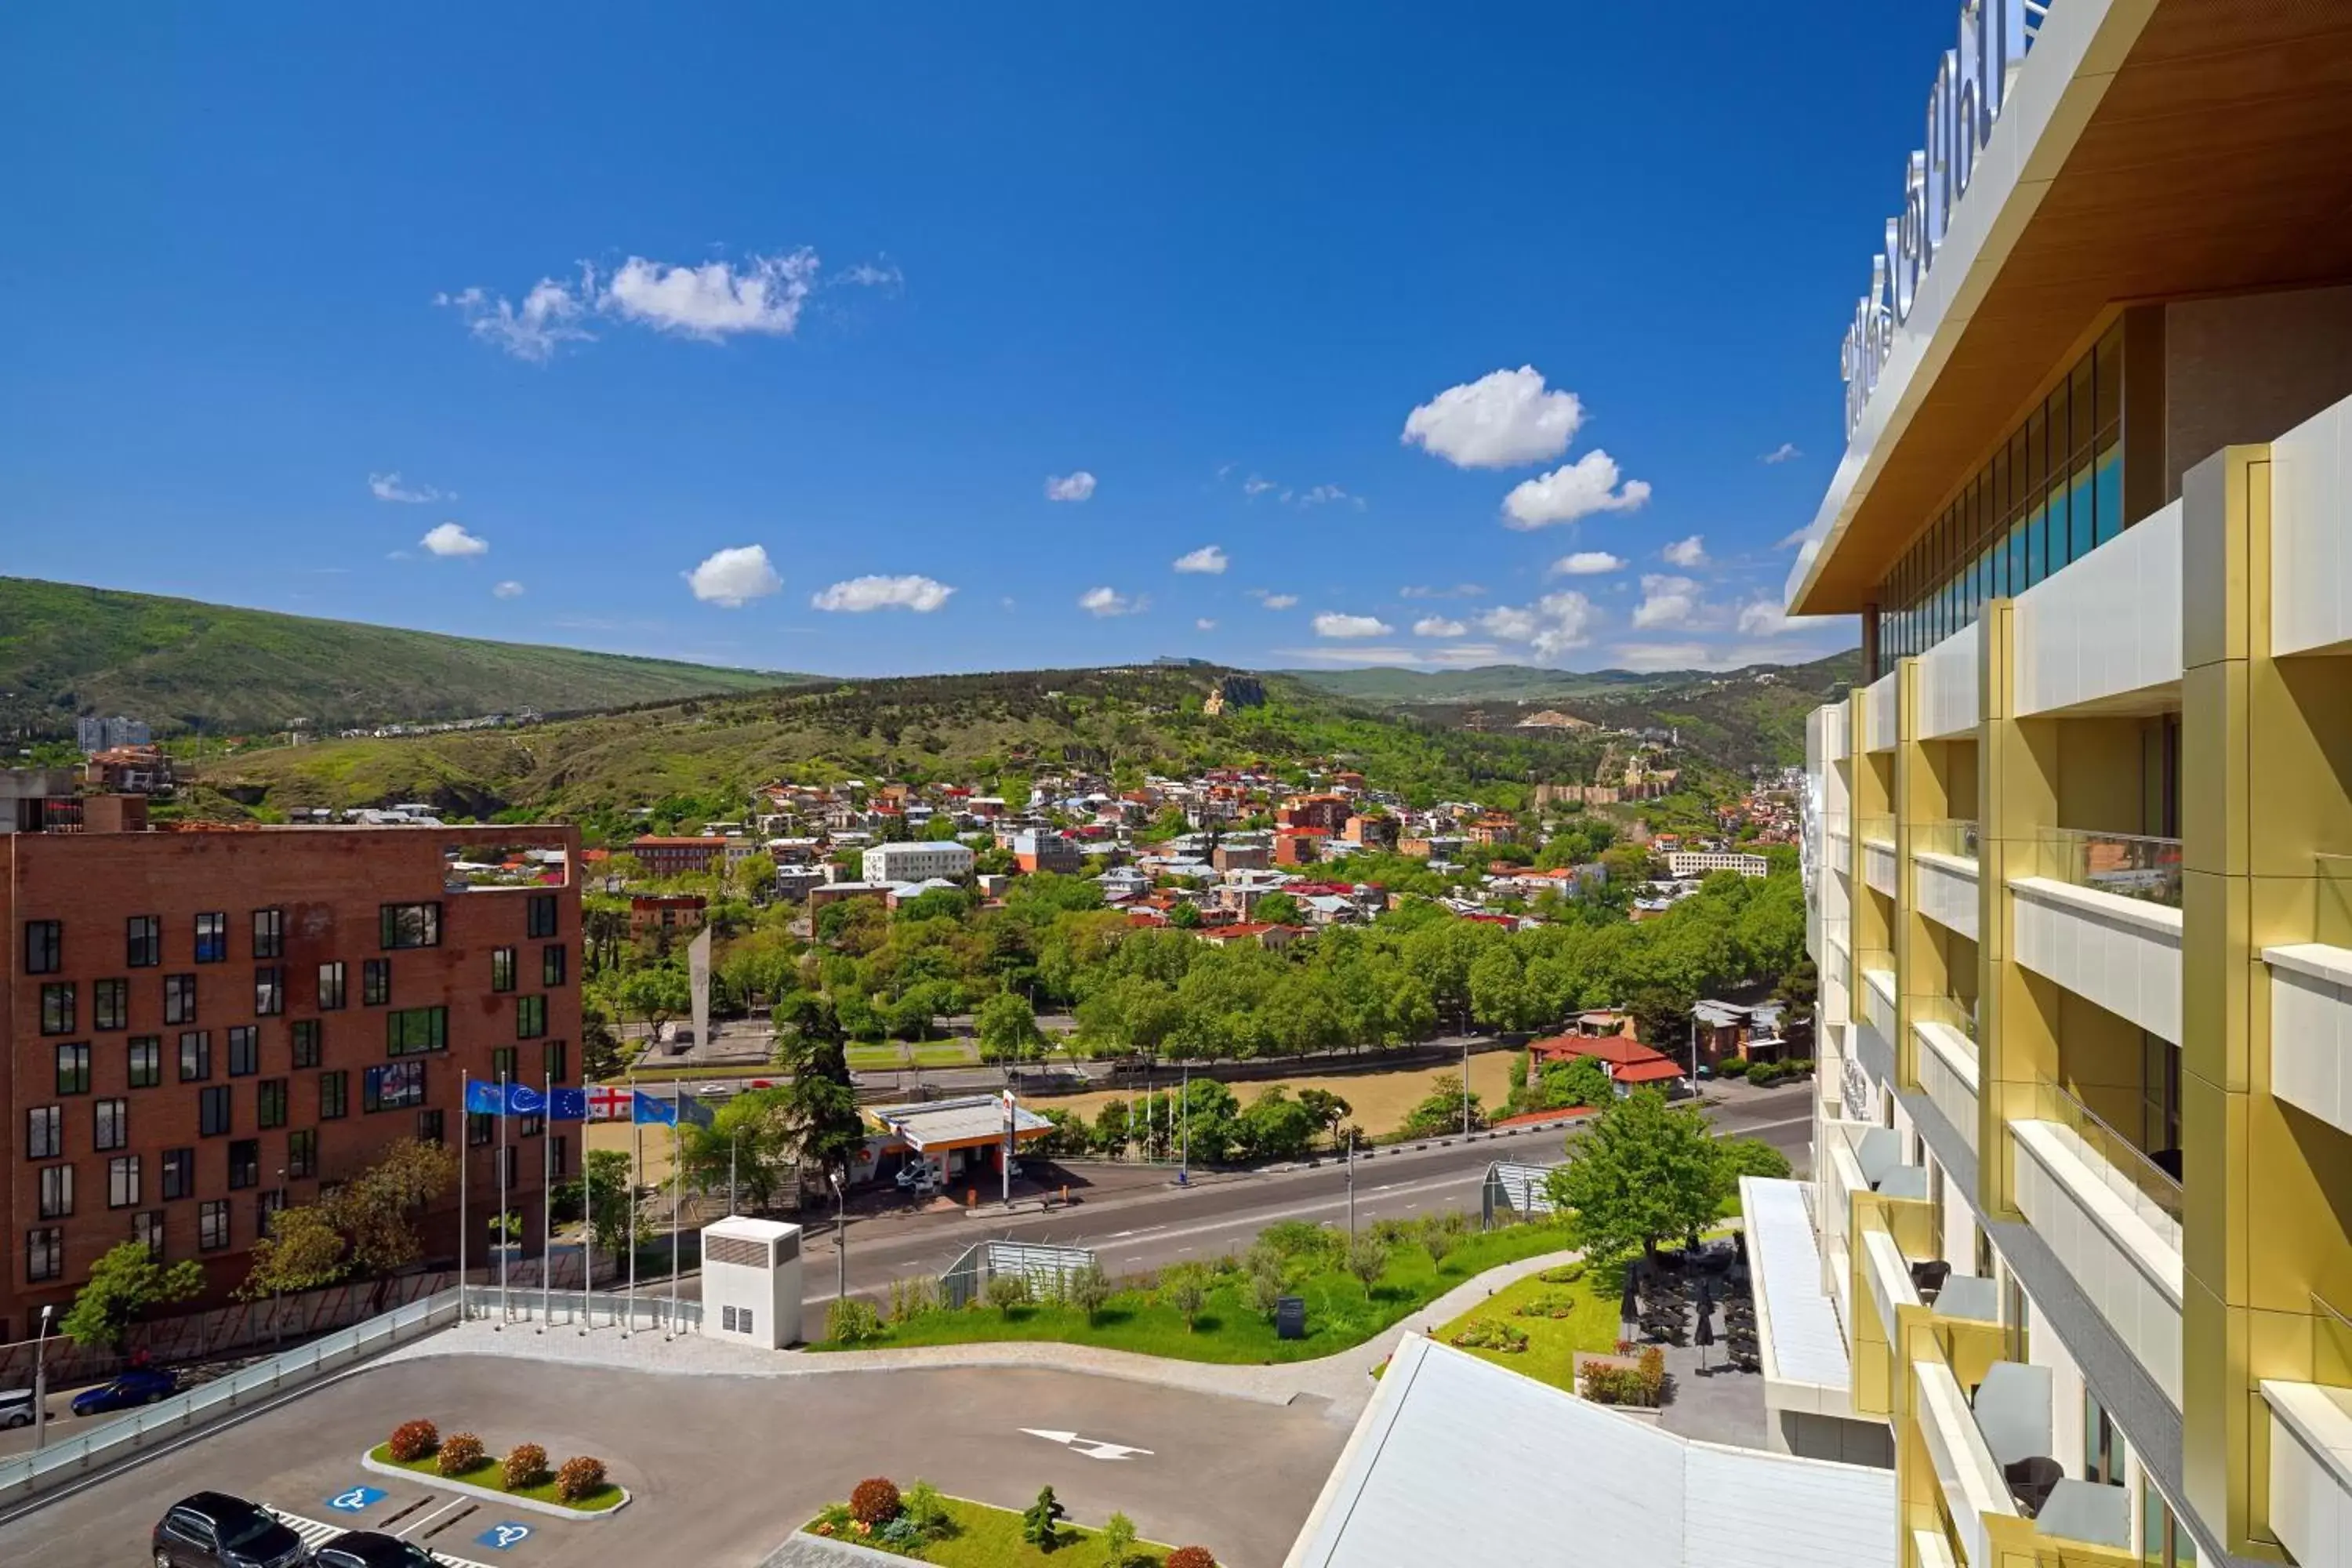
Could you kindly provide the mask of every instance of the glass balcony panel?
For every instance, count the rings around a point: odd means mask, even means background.
[[[2181,841],[2177,838],[2045,827],[2038,833],[2035,847],[2035,874],[2060,882],[2178,909],[2181,901],[2182,872]]]

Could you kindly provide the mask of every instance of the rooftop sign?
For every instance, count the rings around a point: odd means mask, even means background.
[[[1927,106],[1926,146],[1908,154],[1902,211],[1885,223],[1883,248],[1872,258],[1869,291],[1859,300],[1841,353],[1847,437],[1851,441],[1892,348],[1895,328],[1907,321],[1922,281],[1945,238],[1952,212],[1970,184],[1979,154],[1989,142],[2019,68],[2049,7],[2034,0],[1966,0],[1960,16],[1958,47],[1945,50]]]

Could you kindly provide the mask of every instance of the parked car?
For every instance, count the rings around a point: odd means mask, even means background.
[[[70,1405],[73,1415],[81,1416],[108,1413],[152,1404],[176,1393],[180,1383],[176,1372],[153,1368],[132,1368],[122,1373],[109,1382],[85,1390],[74,1397]]]
[[[33,1392],[27,1389],[0,1391],[0,1430],[30,1426],[35,1419],[35,1404]]]
[[[311,1561],[320,1568],[437,1568],[437,1559],[415,1544],[379,1531],[354,1531],[343,1533],[316,1548]]]
[[[194,1494],[173,1505],[154,1528],[151,1542],[153,1568],[298,1568],[310,1558],[298,1534],[255,1503],[226,1494],[207,1491]]]

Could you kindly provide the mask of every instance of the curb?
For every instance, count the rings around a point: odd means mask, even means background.
[[[577,1510],[557,1503],[520,1497],[505,1491],[477,1486],[375,1460],[370,1452],[362,1454],[361,1462],[364,1470],[420,1483],[512,1508],[577,1521],[591,1522],[608,1519],[630,1504],[633,1497],[625,1488],[611,1482],[621,1494],[621,1500],[607,1509],[593,1511]]]

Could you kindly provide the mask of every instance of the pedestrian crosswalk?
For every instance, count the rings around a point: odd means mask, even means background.
[[[298,1534],[306,1549],[313,1551],[354,1526],[320,1521],[270,1507],[268,1511]],[[445,1568],[488,1568],[486,1564],[441,1552],[432,1552],[433,1560]]]

